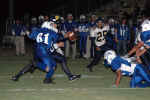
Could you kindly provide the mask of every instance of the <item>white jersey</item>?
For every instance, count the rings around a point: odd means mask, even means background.
[[[95,37],[95,42],[96,46],[101,46],[105,44],[106,42],[105,36],[109,30],[109,27],[106,26],[101,29],[102,28],[96,28],[94,31],[96,38]]]
[[[90,28],[90,37],[96,37],[95,30],[97,29],[94,27],[95,28]]]
[[[122,75],[129,75],[129,76],[133,74],[136,66],[136,64],[132,64],[131,62],[131,66],[125,64],[121,64],[120,70],[121,70]]]

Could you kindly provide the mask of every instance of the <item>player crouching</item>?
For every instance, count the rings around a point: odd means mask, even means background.
[[[109,50],[105,52],[104,56],[105,64],[106,66],[110,66],[113,71],[115,71],[117,76],[116,79],[114,87],[118,87],[122,76],[127,76],[131,77],[130,83],[130,87],[132,88],[141,87],[146,87],[150,86],[150,77],[144,69],[145,68],[141,66],[143,66],[142,64],[138,64],[130,62],[127,61],[127,60],[120,57],[116,55],[115,51],[111,50]]]

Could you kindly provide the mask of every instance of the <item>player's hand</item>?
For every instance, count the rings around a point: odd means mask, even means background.
[[[115,39],[115,42],[118,43],[118,41],[119,40]]]
[[[138,47],[140,47],[144,45],[144,42],[140,41],[138,44]]]
[[[30,34],[30,33],[27,29],[26,33],[28,37]]]
[[[68,38],[69,36],[70,35],[66,33],[65,35],[64,33],[64,38]]]
[[[77,39],[76,36],[77,35],[73,32],[68,32],[66,33],[69,39],[69,40],[74,41]]]
[[[98,47],[95,48],[97,49],[95,50],[100,51],[100,48]]]
[[[116,84],[114,84],[113,83],[112,88],[117,88]]]
[[[60,42],[56,44],[59,46],[57,47],[64,47],[64,42]]]

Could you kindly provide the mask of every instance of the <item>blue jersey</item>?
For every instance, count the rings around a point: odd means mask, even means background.
[[[77,23],[74,21],[70,22],[66,21],[64,24],[63,28],[66,28],[62,30],[65,30],[66,32],[73,31],[74,31],[75,28],[77,28]]]
[[[127,25],[118,25],[117,28],[117,39],[120,40],[130,40],[130,34],[129,29]]]
[[[90,27],[96,27],[96,22],[90,22],[88,23]]]
[[[13,32],[14,31],[16,36],[21,36],[21,32],[23,32],[27,29],[22,25],[20,24],[14,24],[12,27]]]
[[[117,27],[117,25],[115,24],[111,24],[109,26],[110,28],[110,32],[112,36],[113,39],[115,39],[116,35],[115,30]]]
[[[56,44],[58,37],[57,33],[51,30],[49,30],[45,28],[41,28],[39,29],[38,29],[32,32],[29,36],[29,38],[34,39],[32,40],[36,40],[37,47],[38,46],[42,47],[48,50],[50,50],[50,52],[54,52],[55,50],[53,45],[54,45],[55,42]]]
[[[149,31],[145,31],[140,34],[140,37],[142,41],[146,44],[150,46],[150,29]]]
[[[78,26],[78,31],[81,37],[82,36],[87,36],[89,33],[89,25],[86,23],[79,23]]]
[[[134,71],[135,68],[137,64],[132,64],[126,60],[121,58],[122,57],[117,56],[117,57],[113,59],[110,65],[112,69],[112,70],[117,71],[117,70],[121,70],[122,75],[130,76],[133,75]]]

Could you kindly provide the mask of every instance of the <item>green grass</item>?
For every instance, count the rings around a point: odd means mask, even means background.
[[[38,70],[37,70],[32,74],[29,73],[20,78],[19,82],[14,82],[10,80],[11,76],[13,75],[21,69],[24,65],[28,63],[29,57],[0,57],[0,100],[149,100],[150,96],[150,88],[139,88],[133,89],[129,88],[129,83],[130,79],[128,77],[124,77],[121,81],[119,88],[112,88],[112,84],[114,83],[115,75],[110,69],[106,69],[102,64],[95,66],[94,71],[95,72],[90,73],[85,69],[86,65],[91,61],[89,60],[77,59],[76,61],[70,60],[68,60],[68,64],[72,72],[76,74],[82,74],[82,78],[74,82],[69,82],[67,77],[66,76],[62,71],[59,64],[58,68],[55,73],[54,77],[56,84],[52,85],[43,84],[43,80],[45,76],[45,73]]]

